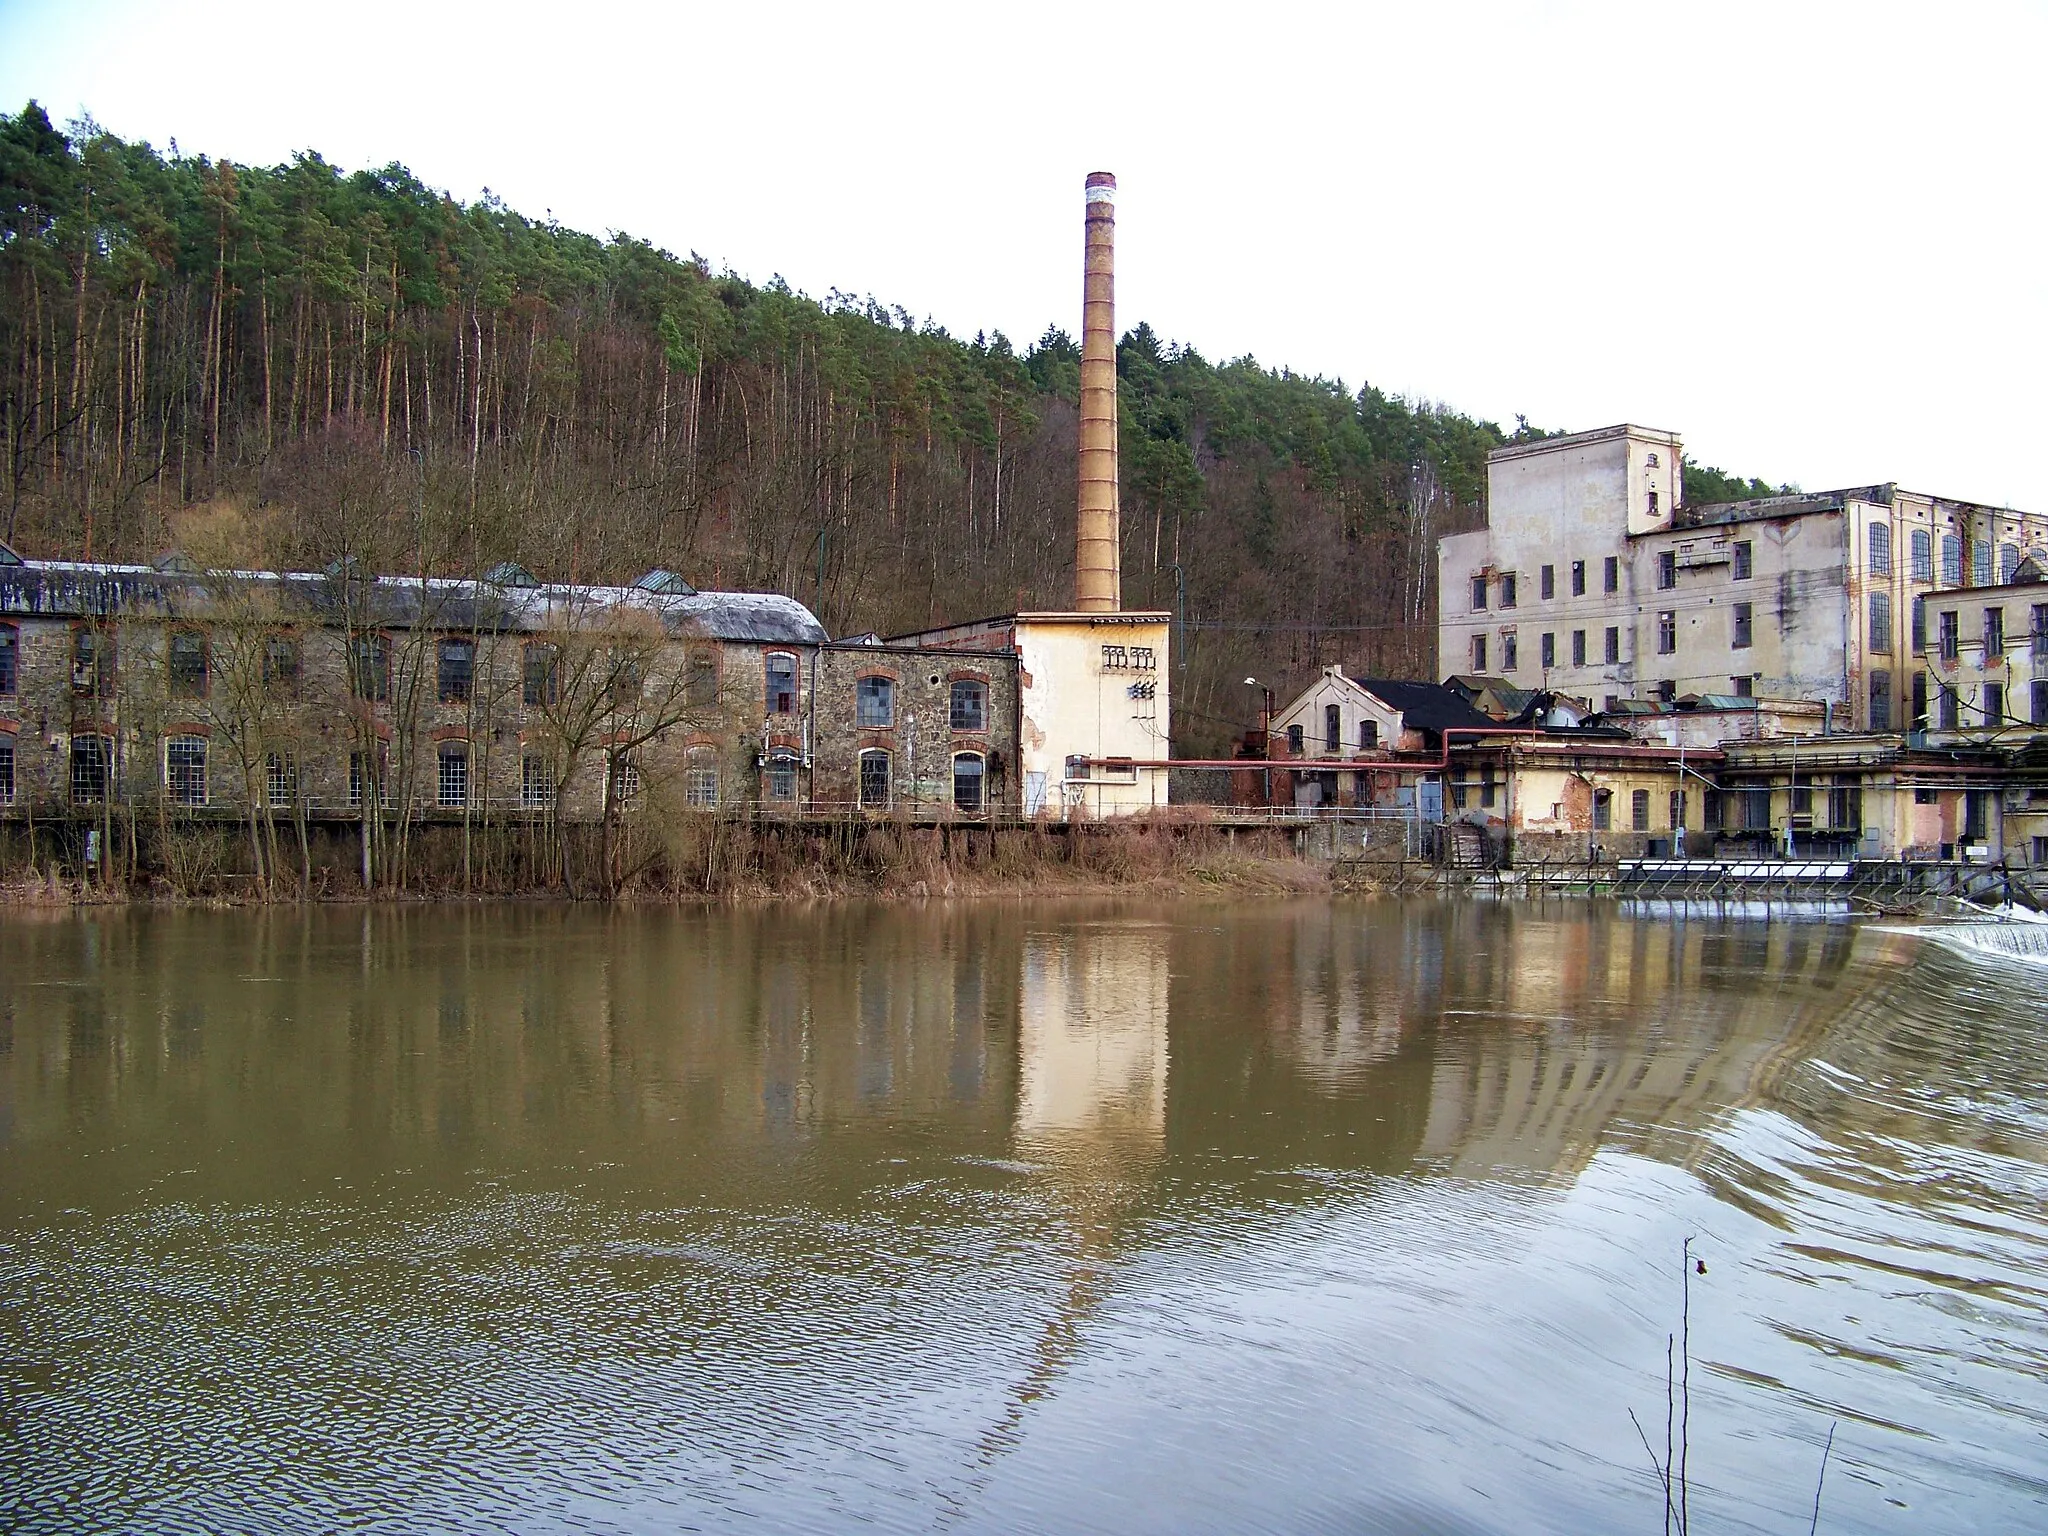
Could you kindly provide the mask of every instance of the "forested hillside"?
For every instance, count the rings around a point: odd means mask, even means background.
[[[1071,599],[1078,346],[1056,327],[1020,353],[1001,335],[962,340],[873,299],[759,286],[620,234],[605,240],[526,218],[489,197],[464,206],[398,167],[347,174],[313,154],[270,169],[157,151],[81,124],[60,132],[34,103],[0,124],[0,340],[6,461],[3,537],[27,554],[144,560],[200,531],[248,561],[320,565],[348,552],[384,569],[479,572],[508,557],[551,579],[629,579],[659,564],[702,584],[782,590],[812,604],[832,631],[893,631],[1025,606],[1065,606]],[[1252,714],[1247,672],[1284,689],[1330,660],[1364,671],[1426,675],[1433,669],[1434,540],[1479,519],[1487,451],[1507,439],[1498,426],[1394,395],[1236,360],[1217,364],[1138,325],[1121,340],[1125,603],[1184,609],[1188,621],[1175,720],[1178,750],[1211,750]]]

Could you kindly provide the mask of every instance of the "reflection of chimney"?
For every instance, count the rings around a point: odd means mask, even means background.
[[[1114,300],[1114,175],[1097,171],[1086,178],[1086,239],[1080,421],[1079,484],[1075,610],[1086,613],[1114,613],[1120,609],[1119,485]]]

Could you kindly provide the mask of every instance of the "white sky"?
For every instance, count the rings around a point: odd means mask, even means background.
[[[0,0],[0,102],[12,112],[33,95],[61,122],[85,109],[116,133],[253,163],[312,148],[347,169],[394,160],[465,198],[487,185],[520,211],[595,232],[618,229],[810,292],[870,293],[965,335],[1001,328],[1021,347],[1054,321],[1078,335],[1083,175],[1105,168],[1119,175],[1119,325],[1144,320],[1215,359],[1242,354],[1511,421],[1585,429],[1624,420],[1679,430],[1696,460],[1813,489],[1884,480],[1934,492],[2048,511],[2048,461],[2040,451],[2048,325],[2043,166],[2048,9],[2041,4],[1302,6],[645,4],[201,3],[189,0]]]

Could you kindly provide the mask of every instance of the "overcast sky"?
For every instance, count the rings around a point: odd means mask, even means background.
[[[1083,175],[1104,168],[1119,176],[1119,315],[1201,350],[1374,385],[1498,420],[1583,429],[1628,420],[1681,432],[1696,460],[1813,489],[1889,479],[1925,491],[2048,510],[2048,458],[2042,451],[2048,286],[2043,164],[2048,5],[1249,6],[1061,4],[898,6],[356,3],[340,6],[150,0],[0,0],[0,103],[39,99],[59,122],[86,110],[115,133],[250,163],[311,149],[348,169],[396,160],[464,198],[487,186],[521,211],[594,232],[620,230],[812,293],[870,293],[966,336],[1000,328],[1021,346],[1054,322],[1078,334]]]

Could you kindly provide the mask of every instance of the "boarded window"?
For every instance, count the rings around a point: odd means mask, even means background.
[[[165,742],[165,786],[172,803],[189,807],[201,807],[207,804],[207,743],[205,738],[196,736],[174,736]]]
[[[958,680],[952,684],[950,692],[950,724],[953,731],[980,732],[986,729],[987,693],[985,685],[975,680]]]
[[[856,724],[863,728],[886,728],[893,724],[893,680],[879,675],[859,678],[856,687]]]

